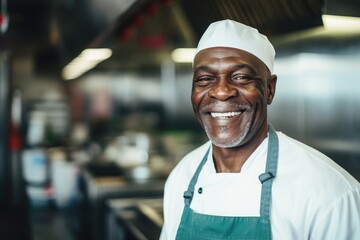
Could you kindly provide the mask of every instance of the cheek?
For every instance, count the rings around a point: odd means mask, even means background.
[[[240,93],[247,101],[248,102],[252,104],[257,104],[255,103],[263,102],[264,98],[262,93],[259,88],[254,87],[253,88],[244,90],[243,89]]]
[[[193,106],[195,106],[196,105],[198,101],[197,100],[198,98],[196,93],[192,92],[191,97],[191,101]]]
[[[206,92],[202,91],[198,91],[193,88],[191,96],[191,101],[194,109],[198,109],[202,101],[202,100],[206,94]]]
[[[241,90],[242,94],[246,97],[249,102],[261,102],[266,101],[267,103],[267,99],[265,95],[266,93],[265,85],[264,87],[262,84],[255,84],[253,85],[247,86],[247,87]]]

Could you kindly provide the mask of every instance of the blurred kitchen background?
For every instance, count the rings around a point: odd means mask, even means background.
[[[331,157],[360,181],[360,0],[210,0],[204,1],[182,0],[1,0],[0,23],[0,240],[75,240],[158,239],[162,223],[162,197],[164,181],[173,167],[187,152],[205,142],[206,138],[193,116],[190,98],[192,76],[191,61],[180,49],[191,55],[201,35],[210,22],[227,18],[233,19],[255,27],[268,36],[277,50],[275,69],[278,79],[276,97],[270,108],[270,121],[277,129],[318,149]]]

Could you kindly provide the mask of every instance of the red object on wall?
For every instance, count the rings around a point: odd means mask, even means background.
[[[162,0],[163,4],[168,5],[172,3],[174,1],[172,0]]]
[[[147,14],[149,14],[151,16],[155,16],[158,12],[158,7],[156,3],[155,2],[151,2],[150,5],[149,3],[146,9]]]
[[[166,40],[163,36],[159,35],[149,35],[141,38],[140,43],[141,41],[141,46],[147,48],[152,48],[152,49],[156,48],[160,48],[165,46],[166,44]]]
[[[22,145],[21,139],[20,132],[17,126],[13,123],[11,123],[10,130],[10,149],[12,152],[16,152],[20,150],[21,148],[21,143]]]
[[[7,30],[8,24],[9,18],[8,20],[8,15],[7,15],[4,13],[0,13],[0,28],[1,32],[5,32]]]
[[[0,14],[0,26],[4,24],[5,22],[6,17],[2,14]]]

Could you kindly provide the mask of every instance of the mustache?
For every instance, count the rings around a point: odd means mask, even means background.
[[[224,109],[222,110],[231,111],[249,111],[251,110],[251,106],[248,104],[241,104],[233,102],[213,102],[211,103],[210,103],[201,107],[199,112],[202,113],[207,113],[213,111],[218,111]]]

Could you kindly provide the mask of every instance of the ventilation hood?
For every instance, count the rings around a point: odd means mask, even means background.
[[[110,59],[99,65],[99,69],[107,70],[150,66],[158,64],[169,57],[169,52],[175,48],[182,47],[195,47],[199,38],[210,22],[227,18],[236,20],[257,28],[272,39],[286,34],[322,26],[321,14],[359,15],[360,3],[355,0],[282,0],[267,1],[259,0],[209,0],[205,1],[181,0],[37,0],[8,0],[7,9],[10,17],[8,31],[2,35],[0,41],[2,48],[9,48],[16,52],[28,52],[33,55],[39,72],[47,71],[60,74],[61,68],[79,54],[83,49],[106,47],[113,49],[114,54]]]

